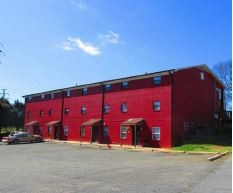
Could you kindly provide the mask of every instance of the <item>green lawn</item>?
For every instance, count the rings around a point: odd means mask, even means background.
[[[172,148],[172,149],[181,151],[200,152],[223,152],[227,151],[232,152],[232,144],[231,137],[219,136],[215,137],[209,138],[208,137],[196,139],[192,139],[185,141],[185,143],[183,145]]]

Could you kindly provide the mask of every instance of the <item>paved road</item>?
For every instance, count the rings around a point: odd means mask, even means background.
[[[231,157],[226,157],[228,158],[222,158],[225,159],[221,166],[214,171],[208,176],[199,184],[193,189],[192,193],[231,193],[232,191],[232,161]]]
[[[147,152],[119,150],[108,150],[71,144],[57,144],[42,143],[38,144],[0,145],[0,192],[7,193],[74,193],[78,192],[85,193],[158,193],[189,193],[206,180],[222,167],[225,168],[225,161],[223,165],[221,160],[213,162],[207,161],[208,155],[198,155],[176,154],[153,152]],[[201,188],[196,190],[202,190]]]

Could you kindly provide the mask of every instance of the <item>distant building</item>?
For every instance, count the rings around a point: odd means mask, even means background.
[[[206,65],[199,65],[191,67],[175,69],[112,80],[49,91],[41,93],[31,94],[25,96],[25,129],[33,133],[40,134],[45,138],[91,142],[117,144],[138,145],[156,147],[170,147],[182,142],[185,136],[192,128],[200,126],[211,127],[215,125],[216,121],[223,110],[223,94],[224,86]]]

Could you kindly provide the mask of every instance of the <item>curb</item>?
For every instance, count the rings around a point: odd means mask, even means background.
[[[226,152],[220,153],[211,157],[208,158],[209,161],[213,161],[218,159],[226,155],[230,154],[227,150]]]

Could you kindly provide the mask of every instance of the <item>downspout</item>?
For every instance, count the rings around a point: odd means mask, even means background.
[[[104,85],[102,85],[102,98],[101,113],[101,120],[102,120],[101,124],[102,122],[101,126],[100,139],[100,143],[102,143],[102,134],[104,127],[104,113],[103,109],[104,109],[105,96],[105,92]],[[109,141],[108,142],[109,144]]]
[[[64,108],[64,94],[63,90],[61,90],[62,96],[61,112],[61,119],[60,117],[61,122],[60,127],[61,127],[59,131],[59,139],[61,140],[63,126],[63,122]]]
[[[174,135],[173,137],[174,131],[173,131],[174,129],[174,122],[173,124],[174,120],[174,71],[169,71],[169,73],[171,80],[171,144],[172,146],[176,145],[174,143]]]

